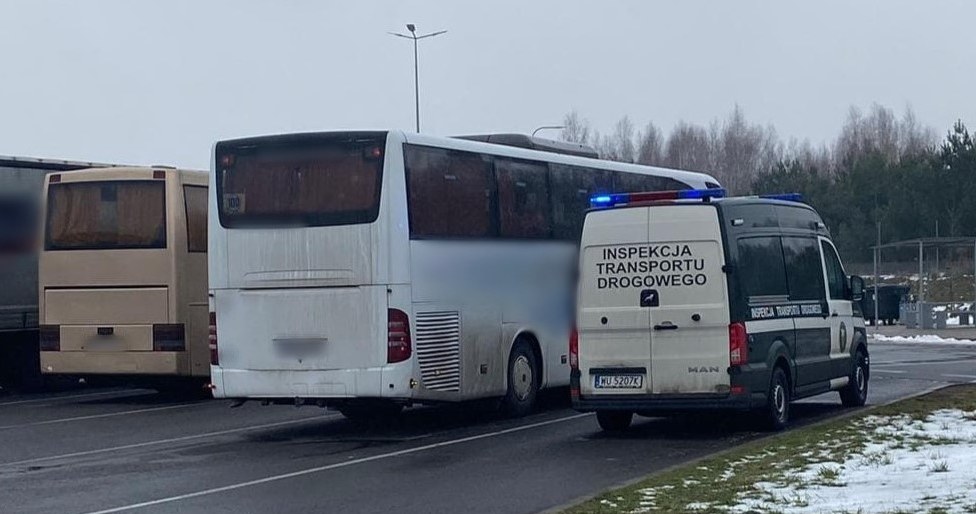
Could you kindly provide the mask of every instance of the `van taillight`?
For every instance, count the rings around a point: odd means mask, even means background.
[[[185,336],[185,328],[183,324],[155,324],[152,326],[153,336],[153,351],[185,351],[186,347]]]
[[[388,350],[387,363],[394,363],[401,362],[410,358],[411,354],[411,342],[409,320],[408,315],[403,311],[396,309],[388,309]]]
[[[219,364],[219,360],[217,340],[217,335],[216,316],[215,312],[209,312],[208,344],[210,355],[210,363],[215,366]]]
[[[39,345],[40,351],[60,351],[60,325],[41,325],[39,328]]]
[[[578,333],[578,329],[574,326],[571,331],[569,343],[569,362],[572,369],[578,369],[579,365]]]
[[[748,361],[748,336],[744,323],[733,323],[729,325],[729,349],[730,365],[734,366],[745,365]]]

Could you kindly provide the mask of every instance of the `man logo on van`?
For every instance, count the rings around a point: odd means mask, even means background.
[[[660,303],[659,300],[659,295],[657,291],[653,289],[645,289],[640,292],[640,307],[658,307]]]
[[[721,373],[720,368],[717,366],[688,366],[688,373]]]

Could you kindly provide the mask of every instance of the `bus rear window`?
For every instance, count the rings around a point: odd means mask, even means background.
[[[375,221],[378,216],[385,140],[384,136],[356,138],[315,138],[298,141],[271,141],[264,143],[259,141],[249,144],[218,146],[217,151],[219,220],[224,227],[308,227],[368,223]]]
[[[51,184],[48,191],[45,250],[96,249],[133,249],[166,248],[165,181],[133,181],[106,181]]]

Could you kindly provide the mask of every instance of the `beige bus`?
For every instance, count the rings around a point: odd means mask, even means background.
[[[48,174],[43,192],[44,214],[39,262],[40,361],[42,374],[87,377],[108,376],[129,382],[137,380],[159,389],[201,383],[209,376],[207,270],[207,173],[156,166],[103,168]]]

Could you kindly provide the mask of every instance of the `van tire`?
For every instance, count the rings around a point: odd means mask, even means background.
[[[868,391],[868,385],[869,371],[867,358],[865,354],[862,350],[858,350],[854,358],[854,362],[849,381],[847,386],[840,390],[840,395],[843,406],[848,407],[862,407],[866,402]]]
[[[783,430],[788,426],[789,420],[791,395],[789,382],[787,375],[782,366],[776,366],[773,370],[767,395],[764,425],[768,430],[777,431]]]
[[[617,410],[607,411],[596,411],[598,424],[603,431],[612,433],[621,432],[629,428],[632,422],[633,413],[628,411],[615,411]]]
[[[512,417],[522,417],[532,412],[535,406],[541,379],[539,375],[539,367],[535,354],[530,345],[525,341],[520,339],[515,342],[509,357],[507,379],[507,392],[502,401],[502,413]]]

